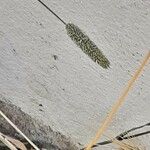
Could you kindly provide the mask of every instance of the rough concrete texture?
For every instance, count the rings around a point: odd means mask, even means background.
[[[65,26],[54,16],[47,11],[38,1],[34,0],[0,0],[0,92],[3,97],[10,100],[12,104],[20,108],[24,112],[47,126],[51,127],[53,131],[59,132],[67,137],[69,137],[75,142],[83,145],[87,144],[95,134],[100,124],[106,115],[110,107],[117,99],[126,83],[131,77],[136,68],[139,66],[141,60],[150,49],[150,0],[94,0],[60,0],[44,0],[45,3],[67,22],[71,22],[80,27],[103,52],[109,60],[111,65],[109,69],[102,69],[99,65],[95,63],[76,46],[66,34]],[[118,113],[107,132],[115,135],[127,129],[149,122],[150,107],[150,66],[148,63],[144,71],[136,83],[126,100],[123,106]],[[150,150],[149,136],[144,136],[139,140]],[[103,146],[103,150],[110,149],[111,145],[109,148]]]
[[[76,150],[78,149],[73,143],[72,144],[70,139],[68,139],[64,136],[59,133],[53,131],[50,126],[46,126],[41,123],[43,122],[39,122],[33,119],[28,115],[21,111],[22,110],[11,104],[10,103],[10,102],[0,95],[0,110],[9,118],[10,118],[13,123],[16,124],[19,129],[31,140],[41,149],[42,148],[44,148],[48,150]],[[30,144],[25,144],[27,143],[28,143],[20,134],[16,132],[14,128],[10,126],[6,120],[0,116],[0,132],[2,132],[4,134],[20,140],[21,141],[29,148],[31,149],[32,147]],[[1,150],[1,146],[0,148]]]

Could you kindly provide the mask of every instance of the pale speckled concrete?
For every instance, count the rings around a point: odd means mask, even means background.
[[[94,136],[100,123],[106,115],[110,107],[120,94],[121,90],[132,75],[134,71],[138,66],[140,61],[150,49],[150,0],[96,0],[92,1],[88,0],[54,0],[43,0],[49,6],[62,18],[67,22],[71,22],[77,25],[94,41],[107,57],[110,61],[111,65],[110,69],[106,70],[97,65],[76,46],[67,35],[65,29],[64,25],[51,14],[36,0],[6,0],[0,2],[0,93],[5,97],[10,99],[12,103],[19,107],[25,112],[31,116],[41,121],[45,124],[51,126],[53,130],[59,131],[65,135],[71,138],[78,143],[85,144]],[[124,105],[118,113],[109,130],[115,134],[119,133],[129,128],[149,122],[150,107],[150,65],[147,65],[142,75],[136,83],[133,90],[130,93]],[[147,147],[150,147],[149,141],[149,137],[146,135],[144,140]],[[43,108],[39,108],[39,104],[43,104]],[[55,54],[58,57],[55,61],[54,56]]]

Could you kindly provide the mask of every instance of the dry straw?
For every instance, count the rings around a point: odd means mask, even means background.
[[[40,150],[27,136],[23,133],[22,132],[9,118],[0,110],[0,114],[12,127],[21,135],[32,145],[35,150]]]
[[[17,149],[22,150],[27,150],[26,146],[24,145],[25,144],[20,141],[16,139],[9,136],[5,135],[0,132],[0,139],[6,146],[12,150],[19,150]]]
[[[149,131],[139,132],[135,134],[131,134],[131,131],[132,132],[136,130],[136,131],[142,128],[150,126],[150,122],[148,123],[147,123],[143,125],[135,127],[132,128],[126,131],[125,131],[113,138],[112,137],[107,135],[107,137],[105,133],[104,136],[105,136],[110,140],[108,140],[101,142],[98,143],[92,146],[92,148],[98,147],[102,145],[106,145],[111,143],[115,143],[113,142],[116,141],[116,140],[122,142],[122,141],[126,141],[126,140],[128,141],[134,138],[148,134],[150,134],[150,131],[148,130]],[[82,150],[86,149],[84,148],[80,149]],[[130,132],[130,135],[127,134],[129,134]]]
[[[104,55],[101,50],[97,47],[93,41],[91,41],[89,37],[84,33],[83,33],[81,29],[75,25],[71,23],[67,23],[64,21],[55,13],[46,5],[40,0],[37,0],[44,6],[54,15],[66,26],[67,33],[72,40],[76,43],[76,45],[80,47],[84,53],[88,55],[93,61],[97,63],[102,67],[106,69],[110,66],[110,62],[109,61]]]
[[[0,141],[2,141],[9,149],[13,150],[17,150],[17,148],[6,138],[5,137],[1,132],[0,134]]]
[[[98,140],[103,134],[106,130],[110,124],[113,118],[119,109],[122,105],[130,90],[132,89],[133,85],[138,77],[139,77],[140,74],[143,70],[145,65],[146,65],[150,58],[150,50],[148,53],[141,64],[139,68],[138,68],[133,76],[129,81],[127,85],[123,91],[121,95],[116,102],[112,107],[112,108],[105,120],[103,122],[96,134],[95,136],[88,145],[86,149],[87,150],[91,150],[92,146],[96,144]]]

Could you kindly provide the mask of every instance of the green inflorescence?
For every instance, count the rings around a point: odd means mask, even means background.
[[[80,27],[78,27],[71,23],[68,23],[66,26],[67,33],[71,38],[83,51],[85,53],[95,62],[96,62],[101,66],[106,69],[107,68],[110,66],[110,62],[109,61],[103,54],[99,49],[94,43],[94,42],[91,41],[88,36],[83,33],[79,28]]]

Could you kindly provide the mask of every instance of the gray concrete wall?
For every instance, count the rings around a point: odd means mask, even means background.
[[[2,96],[11,101],[11,103],[21,108],[22,111],[46,125],[49,125],[55,131],[59,131],[64,135],[71,138],[76,143],[80,142],[83,145],[88,143],[90,139],[94,136],[101,122],[106,115],[110,107],[117,99],[126,83],[131,77],[136,68],[138,67],[145,54],[149,51],[150,45],[150,0],[127,0],[123,1],[119,0],[96,0],[92,1],[88,0],[57,0],[53,1],[49,0],[43,0],[50,7],[62,18],[67,22],[71,22],[80,27],[96,44],[103,52],[110,61],[111,65],[109,69],[104,69],[95,63],[76,46],[66,34],[65,26],[56,18],[51,14],[36,0],[6,0],[4,1],[0,0],[0,92]],[[130,93],[124,105],[118,113],[108,131],[110,133],[115,135],[127,129],[149,122],[150,107],[150,65],[147,64],[143,73],[136,83],[133,89]],[[149,137],[146,136],[140,139],[145,145],[150,147],[149,142]]]

